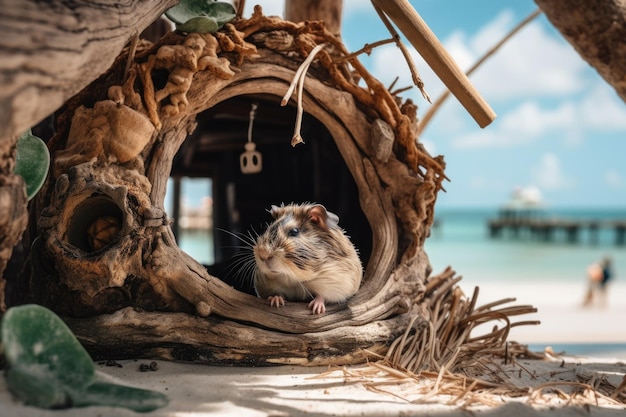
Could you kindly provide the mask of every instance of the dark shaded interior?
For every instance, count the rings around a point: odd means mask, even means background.
[[[77,207],[72,216],[66,235],[68,243],[87,252],[95,251],[89,241],[89,235],[88,230],[90,225],[97,219],[107,217],[112,217],[118,219],[121,225],[123,217],[123,212],[110,197],[103,195],[94,195],[83,202]]]
[[[198,115],[198,127],[180,148],[173,162],[171,177],[202,177],[211,179],[213,192],[213,228],[208,232],[214,234],[215,264],[207,266],[209,271],[242,291],[253,292],[250,280],[239,279],[230,270],[242,243],[237,238],[221,230],[246,234],[253,229],[253,234],[261,233],[272,219],[267,210],[273,205],[309,202],[320,203],[339,216],[340,224],[346,231],[359,251],[363,265],[367,265],[372,245],[372,234],[370,226],[360,207],[357,186],[330,133],[323,124],[309,114],[305,114],[302,123],[302,136],[305,142],[292,148],[291,143],[296,117],[296,109],[290,106],[282,107],[277,96],[241,96],[226,100]],[[240,156],[247,141],[250,112],[253,103],[258,105],[253,123],[252,139],[262,156],[262,171],[255,174],[243,174],[240,168]],[[173,231],[177,233],[176,222]]]

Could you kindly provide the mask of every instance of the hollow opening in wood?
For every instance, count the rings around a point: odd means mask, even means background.
[[[111,198],[105,195],[98,194],[88,198],[76,207],[69,223],[66,235],[67,243],[86,252],[94,252],[112,244],[118,239],[121,226],[123,219],[123,212]]]
[[[257,237],[272,219],[267,210],[273,205],[308,202],[319,202],[339,216],[341,224],[357,248],[364,266],[368,263],[372,247],[371,226],[360,207],[358,189],[330,131],[321,121],[309,113],[304,114],[301,133],[306,142],[295,147],[290,146],[297,111],[291,106],[280,107],[280,97],[268,94],[251,94],[227,98],[197,115],[198,126],[182,145],[174,158],[171,174],[172,178],[210,178],[212,191],[211,229],[205,231],[207,239],[212,238],[214,243],[214,263],[207,265],[208,271],[241,291],[254,294],[251,278],[237,275],[236,267],[242,244],[236,234]],[[250,111],[253,104],[257,105],[251,137],[262,157],[262,171],[255,174],[242,173],[239,162],[248,138]],[[175,235],[181,240],[191,231],[183,228],[176,219],[173,225]]]

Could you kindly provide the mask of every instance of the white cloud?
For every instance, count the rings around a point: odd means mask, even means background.
[[[579,92],[588,86],[589,82],[586,77],[588,66],[568,43],[545,30],[545,26],[535,20],[522,29],[492,56],[479,67],[470,79],[479,92],[489,101],[502,100],[513,100],[526,97],[551,97]],[[441,41],[446,49],[462,69],[466,69],[472,65],[489,49],[505,36],[516,23],[511,12],[504,11],[475,34],[470,35],[462,31],[456,31]],[[376,49],[372,55],[373,60],[372,71],[375,76],[387,82],[398,76],[405,85],[410,85],[410,75],[403,58],[395,46],[390,45],[386,47]],[[442,84],[415,50],[411,47],[411,53],[421,74],[427,90],[435,99],[443,88]]]
[[[620,99],[612,88],[607,83],[598,83],[598,86],[590,90],[588,94],[582,100],[580,106],[581,117],[585,124],[590,127],[605,131],[610,130],[626,130],[626,103]]]
[[[503,147],[510,147],[532,142],[550,132],[558,132],[560,136],[565,132],[566,138],[578,135],[574,128],[577,120],[577,110],[573,102],[564,102],[555,108],[541,107],[536,101],[527,101],[522,103],[514,109],[502,115],[487,129],[469,134],[461,133],[451,144],[456,148]]]
[[[610,87],[580,58],[569,44],[549,33],[540,22],[535,21],[523,29],[481,67],[471,79],[474,85],[499,114],[494,123],[484,130],[478,130],[468,125],[459,126],[459,117],[437,115],[432,124],[445,124],[437,130],[442,134],[452,135],[451,145],[456,149],[479,148],[512,147],[528,144],[538,140],[560,140],[566,147],[579,146],[596,130],[620,132],[626,132],[626,106]],[[515,22],[511,13],[505,11],[471,37],[460,31],[455,32],[445,40],[446,47],[462,66],[469,66],[479,58],[479,54],[504,36]],[[434,75],[426,73],[424,77],[427,89],[432,85]],[[390,51],[386,51],[385,62],[393,62]],[[457,111],[465,111],[456,104]],[[518,102],[509,110],[510,104]],[[445,105],[439,112],[444,113]]]
[[[599,82],[596,87],[592,89],[585,95],[579,98],[572,97],[563,99],[555,104],[541,104],[536,100],[523,101],[513,109],[500,115],[489,129],[468,134],[462,132],[452,141],[452,145],[457,148],[500,147],[510,147],[533,142],[551,135],[568,146],[578,146],[586,140],[590,140],[594,131],[615,132],[626,132],[626,106],[612,90],[609,86]]]
[[[470,41],[464,32],[460,31],[455,31],[445,40],[444,45],[447,52],[453,57],[456,64],[464,71],[465,71],[476,62],[477,56],[468,44]]]
[[[563,171],[560,160],[555,154],[549,153],[544,153],[541,158],[538,165],[533,167],[531,173],[531,177],[534,182],[540,189],[547,190],[552,190],[569,189],[573,188],[575,184],[573,180],[567,177]]]
[[[569,102],[564,102],[555,108],[541,108],[538,103],[532,101],[528,101],[520,104],[515,110],[504,115],[500,123],[500,129],[509,134],[514,134],[518,137],[513,139],[517,141],[519,137],[535,138],[545,133],[546,131],[566,128],[573,125],[576,120],[576,109],[573,103]]]
[[[568,146],[578,146],[592,135],[594,131],[626,132],[626,106],[608,86],[600,84],[580,98],[565,98],[556,104],[540,104],[536,99],[522,102],[512,110],[502,114],[487,130],[477,131],[471,134],[460,133],[457,138],[452,141],[453,146],[458,148],[485,147],[509,147],[532,142],[550,135],[554,136]]]
[[[612,188],[623,188],[625,184],[624,178],[622,176],[618,171],[613,170],[609,170],[604,173],[604,180],[607,185]]]
[[[437,131],[444,133],[442,129],[456,137],[452,143],[454,147],[465,148],[516,146],[534,141],[552,131],[569,146],[578,145],[583,141],[585,124],[604,126],[626,124],[626,107],[620,118],[619,102],[604,91],[602,95],[597,90],[597,85],[605,82],[593,76],[587,65],[563,39],[547,31],[544,24],[535,20],[520,31],[492,57],[484,63],[470,79],[476,88],[499,115],[495,122],[485,130],[477,131],[467,124],[468,118],[442,117],[452,106],[443,106],[430,124],[442,126]],[[505,10],[475,34],[469,35],[461,31],[455,31],[444,40],[444,45],[462,69],[475,63],[482,54],[502,38],[517,22],[512,13]],[[389,84],[395,77],[399,76],[398,86],[411,86],[410,72],[399,50],[393,45],[375,49],[371,57],[371,72],[385,84]],[[411,48],[413,58],[427,90],[433,99],[437,98],[446,88],[418,54]],[[412,97],[420,107],[420,115],[424,114],[429,105],[424,102],[414,88],[407,96]],[[589,97],[580,104],[578,97],[582,93],[589,92]],[[509,112],[508,105],[526,99]],[[602,115],[594,113],[591,109],[605,107]],[[454,113],[465,111],[457,102]],[[542,101],[547,98],[553,101],[549,104]],[[553,99],[562,99],[555,103]],[[448,101],[455,101],[453,96]]]
[[[471,78],[477,88],[489,99],[507,99],[519,97],[540,96],[546,97],[581,91],[587,84],[585,77],[586,64],[569,44],[549,33],[541,23],[535,20],[526,26],[508,41],[491,57],[480,66]],[[465,43],[475,55],[474,62],[486,51],[502,39],[515,23],[510,12],[505,11]]]

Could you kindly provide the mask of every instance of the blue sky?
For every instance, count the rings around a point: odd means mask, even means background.
[[[626,105],[595,71],[575,51],[551,25],[542,14],[528,25],[472,75],[471,81],[499,116],[489,127],[481,130],[454,97],[450,98],[431,121],[420,139],[431,153],[444,155],[447,165],[446,173],[452,181],[444,185],[448,193],[440,193],[437,207],[495,207],[507,201],[516,187],[534,186],[540,189],[548,207],[599,207],[626,208]],[[466,69],[520,21],[537,8],[533,0],[418,0],[411,3],[462,68]],[[388,38],[389,34],[368,0],[344,0],[342,35],[349,50],[357,50],[365,44]],[[361,60],[373,75],[388,85],[398,76],[397,87],[411,85],[410,73],[397,47],[390,45],[375,49],[370,56],[362,55]],[[444,91],[444,86],[408,43],[427,91],[434,100]],[[282,0],[258,0],[247,5],[262,4],[265,14],[282,14]],[[419,105],[418,117],[431,106],[414,89],[403,94]]]

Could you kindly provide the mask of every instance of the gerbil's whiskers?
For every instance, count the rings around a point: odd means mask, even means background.
[[[233,232],[219,228],[216,229],[238,239],[243,244],[228,247],[240,250],[234,254],[229,260],[229,264],[226,270],[226,277],[233,277],[241,284],[250,284],[253,280],[257,272],[256,260],[254,259],[253,248],[256,242],[256,238],[259,234],[253,229],[246,234]]]
[[[223,232],[233,237],[234,237],[246,245],[244,246],[230,246],[236,248],[251,248],[255,245],[257,236],[258,238],[258,233],[253,229],[246,234],[244,233],[237,233],[224,229],[220,228],[216,228],[217,231]],[[254,231],[254,236],[253,234]]]
[[[227,276],[233,276],[240,284],[249,284],[252,282],[257,270],[256,263],[252,251],[245,252],[240,252],[234,255],[230,259],[230,263],[226,270]]]

